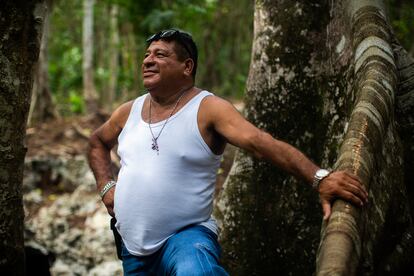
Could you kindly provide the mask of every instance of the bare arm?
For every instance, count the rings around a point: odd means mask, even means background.
[[[95,177],[98,191],[100,191],[108,181],[114,179],[111,170],[111,162],[110,151],[117,142],[117,139],[125,123],[132,105],[132,102],[127,102],[116,109],[108,120],[91,135],[89,142],[88,160]],[[110,215],[113,216],[113,205],[114,187],[104,195],[103,202],[107,208]]]
[[[242,117],[232,105],[224,100],[217,97],[209,97],[205,102],[204,110],[208,110],[208,117],[215,130],[232,144],[246,150],[258,158],[266,159],[271,162],[276,166],[309,183],[312,183],[315,173],[319,168],[301,152],[294,147],[282,141],[275,139],[269,134],[257,128]],[[340,197],[358,206],[362,206],[367,199],[367,194],[357,177],[344,171],[338,171],[332,173],[321,182],[318,191],[319,192],[324,213],[325,220],[330,216],[331,201],[336,197]]]

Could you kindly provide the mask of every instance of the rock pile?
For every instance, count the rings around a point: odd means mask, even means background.
[[[26,166],[24,182],[24,200],[26,216],[25,227],[25,245],[39,249],[55,256],[55,260],[51,267],[51,275],[122,275],[121,262],[117,259],[113,235],[109,226],[110,217],[96,192],[95,181],[84,156],[77,156],[70,159],[37,159],[33,158],[26,160]],[[48,189],[44,187],[44,182],[56,183],[56,187]]]

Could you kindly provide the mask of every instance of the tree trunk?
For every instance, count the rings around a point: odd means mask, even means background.
[[[331,219],[323,230],[317,260],[317,275],[356,275],[402,275],[414,273],[412,258],[414,251],[414,243],[411,238],[414,234],[409,202],[409,183],[404,181],[404,173],[413,175],[411,171],[403,168],[408,159],[404,159],[404,150],[407,140],[403,139],[403,148],[395,125],[402,122],[400,117],[395,120],[394,109],[397,108],[397,114],[403,113],[407,115],[404,119],[413,119],[413,115],[402,109],[397,96],[402,94],[407,95],[409,91],[404,91],[401,85],[405,80],[400,68],[401,61],[394,58],[399,54],[391,47],[394,38],[387,19],[383,1],[370,1],[344,1],[347,7],[340,12],[345,15],[347,24],[351,26],[351,32],[348,34],[352,41],[352,51],[355,58],[351,64],[356,99],[352,107],[351,115],[338,158],[336,168],[350,170],[358,175],[370,192],[370,205],[362,210],[356,208],[340,200],[335,202]],[[413,111],[413,102],[406,101],[405,106]],[[412,134],[414,124],[410,125]]]
[[[47,11],[44,22],[42,39],[41,44],[39,57],[37,65],[37,69],[35,74],[33,87],[31,104],[28,119],[28,125],[38,122],[43,122],[50,119],[55,119],[60,117],[58,113],[52,97],[49,85],[48,70],[48,46],[48,40],[50,20],[49,18],[51,13],[53,2],[52,0],[48,0],[46,3],[47,7]]]
[[[84,9],[83,32],[83,76],[84,96],[86,104],[87,113],[96,113],[98,109],[97,102],[97,95],[94,83],[93,53],[93,14],[94,0],[84,0]]]
[[[111,112],[113,104],[115,99],[115,95],[117,86],[118,73],[119,45],[120,42],[118,26],[118,5],[112,4],[110,12],[110,26],[109,59],[109,82],[106,101],[106,106]]]
[[[253,49],[245,102],[245,115],[251,122],[275,136],[297,147],[322,166],[348,170],[358,175],[370,193],[370,204],[361,210],[339,200],[335,204],[329,223],[323,230],[317,265],[319,274],[351,275],[356,273],[370,275],[384,274],[388,269],[394,272],[407,271],[408,260],[413,249],[410,238],[412,227],[406,188],[403,179],[403,150],[395,127],[393,94],[397,86],[396,70],[390,43],[389,26],[385,20],[380,1],[296,1],[295,5],[288,1],[263,1],[256,1],[255,12]],[[294,179],[267,163],[255,159],[240,150],[236,155],[235,162],[217,204],[217,215],[222,227],[222,242],[224,250],[224,261],[232,275],[304,275],[315,271],[315,260],[320,234],[321,212],[317,196],[308,185]]]
[[[122,34],[123,40],[122,51],[121,49],[123,59],[122,66],[123,66],[124,74],[128,74],[132,76],[133,80],[132,83],[132,87],[124,88],[122,89],[121,100],[123,102],[130,99],[140,92],[140,67],[139,63],[141,58],[136,54],[142,52],[137,45],[135,39],[134,30],[134,26],[129,22],[125,22],[122,27]]]
[[[23,224],[23,211],[21,187],[23,172],[23,163],[26,150],[24,143],[26,121],[29,109],[31,92],[33,81],[33,69],[38,58],[42,28],[46,11],[46,7],[43,1],[2,1],[2,6],[0,12],[0,30],[1,36],[0,45],[1,49],[0,54],[0,118],[1,122],[0,157],[0,231],[1,235],[0,244],[0,275],[24,275]]]

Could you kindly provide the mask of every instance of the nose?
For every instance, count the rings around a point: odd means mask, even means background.
[[[144,56],[143,62],[143,66],[145,67],[152,66],[150,65],[154,64],[153,56],[152,54],[148,54],[145,58]]]

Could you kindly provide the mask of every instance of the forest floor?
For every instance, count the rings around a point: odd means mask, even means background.
[[[52,120],[27,128],[26,133],[26,145],[28,149],[26,157],[31,157],[35,156],[42,157],[73,156],[87,153],[86,152],[88,147],[88,140],[93,131],[101,125],[109,116],[109,114],[101,113],[91,116],[76,116],[68,118],[63,118]]]

